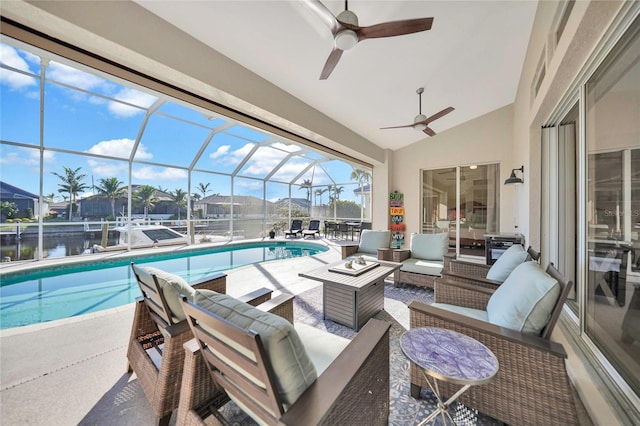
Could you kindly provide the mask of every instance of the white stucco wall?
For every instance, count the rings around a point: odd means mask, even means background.
[[[405,207],[405,222],[407,226],[407,233],[420,232],[420,206],[421,202],[420,171],[424,169],[437,169],[447,167],[477,164],[500,163],[501,182],[510,176],[511,169],[518,167],[522,164],[511,164],[510,159],[512,150],[513,120],[513,107],[509,105],[436,135],[420,141],[394,152],[393,159],[393,181],[391,189],[404,193]],[[500,212],[500,230],[507,232],[513,231],[513,188],[501,191]]]

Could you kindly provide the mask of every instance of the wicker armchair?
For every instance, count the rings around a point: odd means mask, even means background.
[[[127,352],[128,373],[135,372],[143,390],[149,401],[160,425],[168,424],[173,411],[178,407],[181,380],[184,362],[184,343],[193,338],[187,322],[176,317],[170,308],[174,301],[179,304],[178,293],[173,292],[175,301],[165,297],[167,291],[159,282],[171,274],[162,274],[154,268],[141,267],[132,263],[131,266],[143,295],[136,300],[133,324]],[[192,289],[206,289],[225,294],[226,290],[226,274],[219,273],[191,283]],[[264,288],[242,297],[247,303],[256,304],[271,298],[271,290]]]
[[[185,344],[186,357],[177,425],[227,424],[217,409],[227,402],[226,395],[232,395],[234,400],[244,411],[262,424],[294,425],[313,424],[358,424],[366,417],[367,424],[387,425],[389,409],[389,323],[371,319],[360,332],[342,351],[338,356],[300,395],[290,406],[286,408],[274,379],[277,375],[260,334],[237,325],[186,300],[185,311],[196,338]],[[220,341],[231,339],[234,344],[221,346]],[[275,304],[270,308],[262,309],[274,313]],[[257,379],[247,380],[247,374]],[[216,335],[211,334],[209,330],[216,330]],[[287,318],[293,320],[292,315]]]
[[[360,237],[359,244],[341,245],[341,253],[342,259],[351,256],[359,256],[361,255],[372,260],[377,260],[392,261],[392,249],[390,248],[391,240],[391,232],[387,230],[362,230]]]
[[[491,349],[499,360],[500,369],[493,381],[485,385],[472,387],[460,397],[460,402],[508,424],[529,425],[577,425],[577,415],[573,392],[567,373],[565,363],[566,353],[562,345],[548,340],[551,334],[572,283],[566,281],[551,264],[545,271],[561,285],[562,291],[552,311],[550,319],[539,336],[515,331],[438,307],[415,302],[410,303],[410,328],[425,327],[440,327],[450,329],[471,336]],[[438,281],[435,284],[436,303],[453,304],[475,309],[484,309],[494,290],[463,283]],[[411,364],[411,395],[418,398],[421,387],[429,388],[419,369]],[[443,395],[453,395],[460,387],[439,380],[438,385]]]
[[[483,264],[456,259],[455,254],[449,253],[445,255],[444,266],[441,275],[443,280],[469,283],[487,288],[494,289],[502,283],[499,281],[493,280],[486,278],[488,273],[492,266]],[[540,253],[535,250],[531,247],[528,247],[526,260],[533,260],[539,263]]]

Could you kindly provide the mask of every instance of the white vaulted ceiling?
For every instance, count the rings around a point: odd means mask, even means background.
[[[148,10],[277,86],[383,148],[398,149],[428,136],[411,128],[380,131],[380,127],[410,124],[419,111],[417,88],[424,87],[422,111],[427,117],[451,105],[456,110],[429,125],[437,133],[514,102],[537,4],[533,1],[349,1],[349,9],[358,15],[360,27],[410,18],[434,17],[431,30],[408,35],[363,41],[344,54],[328,80],[318,79],[333,45],[331,32],[321,19],[300,1],[144,1],[136,1]],[[344,1],[322,1],[335,16],[344,9]]]

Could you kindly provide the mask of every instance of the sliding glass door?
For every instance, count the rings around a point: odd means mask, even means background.
[[[422,171],[422,208],[421,223],[422,233],[448,232],[450,236],[450,249],[462,254],[478,256],[484,256],[485,234],[491,232],[497,232],[499,228],[499,165],[495,164],[462,166]]]

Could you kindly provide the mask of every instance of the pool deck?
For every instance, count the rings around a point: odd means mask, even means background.
[[[127,374],[126,350],[132,322],[134,305],[130,304],[119,308],[69,319],[0,331],[0,425],[34,425],[134,425],[153,424],[154,416],[134,374]],[[231,295],[239,295],[263,287],[272,288],[275,294],[282,292],[297,294],[317,286],[319,282],[298,277],[298,271],[310,270],[340,260],[340,245],[324,242],[331,250],[315,256],[265,262],[228,271],[227,292]],[[115,252],[107,256],[118,256]],[[175,416],[170,424],[175,424]]]

